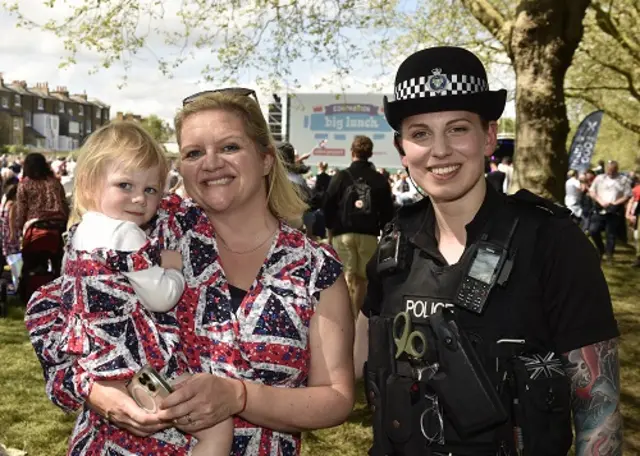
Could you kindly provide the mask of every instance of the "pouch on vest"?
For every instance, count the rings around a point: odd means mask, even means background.
[[[522,440],[519,445],[524,445],[524,455],[529,456],[565,456],[569,450],[572,441],[570,392],[570,381],[562,369],[558,358],[552,354],[544,355],[515,356],[511,361],[515,380],[517,404],[515,414],[515,425],[522,431]]]
[[[365,391],[373,416],[373,430],[374,442],[370,454],[372,456],[385,455],[391,453],[391,446],[384,428],[383,414],[386,391],[386,381],[391,371],[389,350],[391,345],[389,334],[390,329],[388,320],[377,316],[372,316],[369,321],[369,347],[368,360],[365,366]]]
[[[440,310],[428,318],[435,337],[438,355],[437,356],[440,369],[428,382],[442,401],[448,417],[461,437],[467,437],[484,430],[505,422],[508,417],[501,401],[475,351],[464,332],[459,330],[453,319],[452,312]]]
[[[412,420],[412,397],[411,388],[414,382],[413,379],[401,376],[396,374],[393,374],[387,378],[386,389],[384,423],[384,430],[391,441],[395,444],[406,444],[412,436],[412,429],[413,425]]]

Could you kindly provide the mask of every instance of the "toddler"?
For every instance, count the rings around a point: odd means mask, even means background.
[[[155,215],[162,196],[169,167],[163,148],[143,129],[133,122],[113,122],[101,128],[88,138],[81,151],[75,172],[72,222],[80,221],[70,228],[63,267],[63,306],[68,316],[60,345],[61,350],[78,356],[78,364],[97,381],[122,381],[122,387],[143,366],[150,365],[171,382],[188,373],[186,361],[180,350],[177,319],[171,311],[181,297],[185,283],[181,273],[182,259],[178,252],[158,250],[153,242],[147,238],[143,228]],[[230,419],[213,427],[194,434],[198,441],[192,455],[229,456],[234,426]],[[146,440],[145,454],[152,454],[157,446],[158,452],[177,437],[165,431]],[[148,266],[148,259],[161,257],[161,266]]]

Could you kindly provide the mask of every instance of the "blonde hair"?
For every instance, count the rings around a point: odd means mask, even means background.
[[[294,185],[289,179],[287,170],[280,156],[277,151],[266,121],[257,102],[251,97],[232,93],[216,92],[200,96],[184,106],[177,114],[175,118],[175,128],[178,144],[181,145],[181,130],[184,122],[189,116],[203,111],[216,110],[229,112],[236,115],[242,120],[246,134],[263,154],[270,154],[273,158],[273,164],[266,178],[267,198],[268,208],[274,216],[289,223],[295,227],[300,227],[303,214],[308,207]]]
[[[97,193],[96,189],[103,181],[106,172],[113,166],[117,164],[121,169],[127,170],[138,169],[145,170],[160,166],[161,190],[163,190],[169,169],[169,162],[165,154],[164,148],[145,130],[138,123],[129,121],[113,121],[97,130],[89,136],[79,152],[74,173],[73,204],[69,225],[79,222],[83,214],[94,208]]]

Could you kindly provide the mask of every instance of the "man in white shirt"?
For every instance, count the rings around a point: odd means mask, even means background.
[[[565,183],[565,196],[564,203],[567,208],[570,209],[574,217],[581,218],[582,214],[581,200],[582,196],[581,184],[577,176],[577,172],[574,170],[570,170],[567,175],[569,177]]]
[[[503,185],[503,193],[508,194],[509,188],[513,179],[513,168],[512,161],[511,157],[503,157],[500,164],[498,164],[498,170],[505,173],[505,177]]]
[[[632,194],[631,185],[629,179],[618,172],[618,163],[612,160],[607,163],[606,173],[596,176],[590,189],[590,195],[599,207],[597,213],[593,215],[589,232],[592,237],[601,256],[606,255],[608,262],[612,261],[616,240],[624,220],[625,205]],[[606,247],[603,243],[601,235],[604,230],[606,235]]]

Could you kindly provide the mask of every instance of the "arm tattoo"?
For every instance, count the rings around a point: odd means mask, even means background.
[[[622,455],[622,418],[619,405],[620,399],[619,366],[617,340],[612,339],[577,349],[563,355],[565,370],[571,379],[572,393],[572,402],[576,439],[576,456],[595,456],[606,455],[615,456]]]

